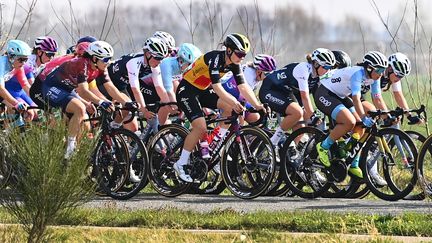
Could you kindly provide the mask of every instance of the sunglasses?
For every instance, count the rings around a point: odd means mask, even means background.
[[[20,58],[16,58],[15,60],[21,63],[27,62],[28,58],[26,57],[18,57]]]
[[[394,72],[393,72],[398,79],[400,79],[404,78],[404,75],[400,75]]]
[[[240,58],[244,58],[247,54],[246,52],[235,50],[234,52],[236,56]]]
[[[158,61],[160,61],[164,59],[164,57],[153,56],[151,57]]]
[[[110,62],[111,58],[112,57],[105,57],[107,58],[98,59],[101,60],[104,64],[105,62],[105,64]]]
[[[383,74],[385,70],[385,68],[375,68],[374,71],[378,74]]]
[[[323,69],[328,70],[332,69],[333,67],[334,66],[330,66],[324,65],[326,66],[322,66]]]
[[[56,53],[54,52],[45,52],[45,55],[49,58],[53,58],[54,57]]]

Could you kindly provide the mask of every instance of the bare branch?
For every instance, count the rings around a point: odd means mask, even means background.
[[[99,39],[102,39],[104,30],[105,28],[106,22],[109,14],[109,10],[112,0],[109,0],[105,13],[104,19],[100,35],[99,34]]]
[[[113,8],[112,17],[110,24],[104,39],[106,40],[107,39],[113,25],[115,19],[116,13],[116,0],[114,0]]]

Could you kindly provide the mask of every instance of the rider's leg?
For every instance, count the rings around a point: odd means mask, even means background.
[[[74,98],[69,101],[69,102],[66,107],[65,111],[68,113],[72,113],[72,117],[69,121],[68,130],[68,138],[67,149],[65,157],[67,158],[71,155],[75,148],[76,144],[76,137],[78,136],[82,122],[86,114],[86,110],[85,106],[79,99],[75,98]]]

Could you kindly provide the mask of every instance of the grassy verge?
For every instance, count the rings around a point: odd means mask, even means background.
[[[55,227],[52,232],[52,236],[51,240],[57,242],[153,242],[221,242],[300,242],[395,242],[401,241],[401,239],[378,236],[379,235],[367,236],[342,235],[330,234],[313,235],[301,234],[289,234],[278,232],[273,232],[268,230],[235,232],[195,232],[179,230],[155,229],[144,229],[104,228],[83,228],[61,227]],[[19,228],[15,226],[0,227],[0,242],[24,242],[26,241],[24,232]]]
[[[123,210],[103,209],[92,210],[88,209],[79,209],[69,217],[56,221],[55,225],[77,225],[119,227],[136,227],[166,229],[208,229],[260,231],[264,230],[284,232],[310,232],[334,234],[338,233],[396,235],[405,236],[432,236],[432,215],[426,214],[408,213],[396,216],[384,215],[363,215],[351,213],[341,214],[320,211],[302,212],[260,212],[244,214],[228,210],[202,213],[172,209],[127,211]],[[0,223],[18,223],[3,210],[0,210]]]

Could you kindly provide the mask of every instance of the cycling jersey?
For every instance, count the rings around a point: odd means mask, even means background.
[[[173,90],[173,81],[180,81],[182,77],[182,72],[177,58],[175,57],[170,57],[163,59],[161,63],[160,62],[160,67],[163,84],[163,85],[167,92],[172,92]]]
[[[383,75],[380,80],[380,88],[382,89],[386,88],[389,83],[391,82],[389,78],[389,77]],[[390,86],[393,92],[402,92],[402,86],[400,81],[398,82],[392,83]],[[371,88],[370,85],[362,85],[361,90],[361,94],[363,95],[369,92],[370,88]]]
[[[287,65],[281,69],[272,72],[264,78],[263,84],[270,82],[279,89],[289,91],[293,91],[294,93],[298,93],[301,91],[308,92],[314,88],[318,82],[318,78],[312,78],[312,65],[306,62],[302,62],[300,63],[292,63]]]
[[[108,72],[111,79],[116,87],[120,90],[125,90],[129,86],[133,88],[140,87],[139,80],[143,80],[145,83],[154,85],[156,87],[164,86],[163,85],[159,67],[152,68],[144,62],[144,53],[134,53],[125,55],[118,59],[108,66]],[[99,79],[97,84],[100,84]]]
[[[74,55],[65,55],[63,56],[57,57],[53,59],[49,62],[43,66],[40,72],[37,76],[40,80],[40,81],[44,81],[48,75],[52,71],[56,68],[63,63],[72,59],[75,58]]]
[[[187,69],[184,74],[183,79],[191,84],[201,90],[206,90],[211,84],[220,83],[219,79],[227,72],[232,71],[237,85],[244,83],[244,79],[242,71],[239,64],[235,64],[225,65],[225,51],[215,50],[216,51],[211,51],[201,56],[191,65]]]
[[[103,77],[106,82],[110,81],[109,77],[107,72],[102,71],[98,69],[92,69],[91,64],[92,60],[88,58],[80,57],[69,60],[63,63],[49,74],[46,79],[44,85],[57,87],[61,88],[70,92],[74,89],[78,87],[78,84],[86,82],[90,82],[94,79],[98,77]]]
[[[349,97],[347,96],[352,95],[360,95],[362,85],[367,86],[371,85],[372,93],[373,96],[377,96],[381,94],[380,87],[380,81],[378,80],[374,81],[373,79],[367,78],[364,68],[360,66],[355,66],[353,67],[347,67],[342,69],[338,69],[329,71],[326,75],[323,75],[320,79],[321,84],[329,90],[341,98]]]
[[[25,77],[24,70],[23,68],[17,69],[13,68],[7,56],[0,56],[0,85],[5,85],[5,82],[8,82],[8,86],[12,88],[21,88],[21,87],[26,85],[27,81]]]
[[[37,58],[37,56],[33,54],[29,56],[27,61],[24,66],[24,68],[27,79],[34,79],[40,69],[43,65],[42,65],[38,67],[36,62]]]

